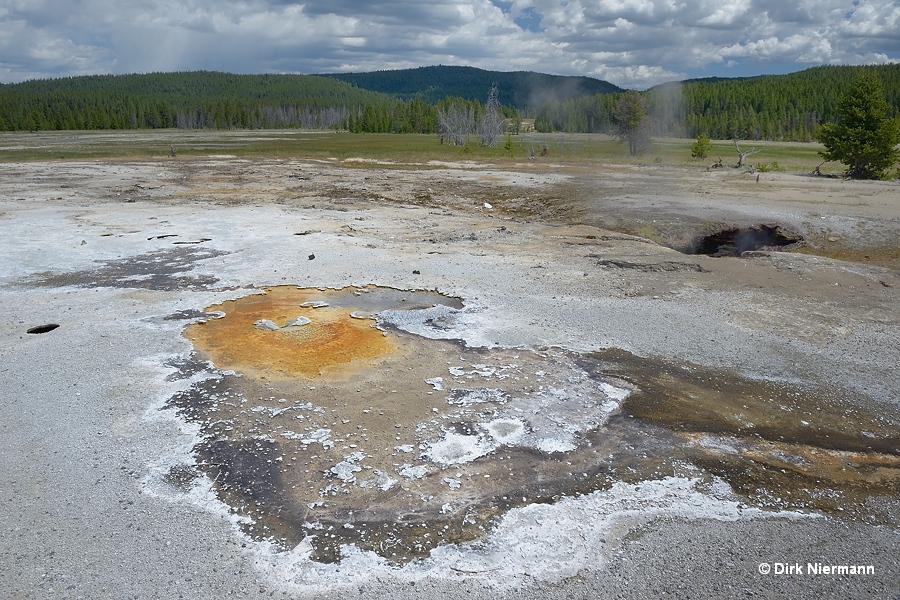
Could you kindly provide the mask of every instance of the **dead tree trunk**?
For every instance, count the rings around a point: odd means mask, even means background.
[[[484,146],[493,147],[498,143],[502,128],[502,123],[500,115],[500,104],[498,98],[498,84],[494,82],[489,92],[488,101],[479,128],[480,141]]]
[[[756,153],[762,151],[762,148],[759,148],[748,151],[741,151],[736,138],[733,141],[737,152],[739,156],[739,161],[733,168],[741,168],[745,166],[745,159],[749,156]]]
[[[449,143],[456,146],[466,145],[469,135],[475,130],[475,120],[474,109],[470,106],[462,104],[455,104],[443,109],[438,110],[438,131],[442,141],[445,137]]]

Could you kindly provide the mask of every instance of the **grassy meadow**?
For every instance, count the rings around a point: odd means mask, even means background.
[[[172,159],[173,146],[176,160],[222,155],[244,158],[294,158],[351,161],[358,157],[364,165],[373,161],[421,166],[430,161],[473,161],[512,166],[528,161],[531,155],[538,162],[585,167],[591,164],[621,165],[664,165],[705,168],[720,157],[725,165],[737,163],[737,155],[732,140],[714,140],[706,159],[691,159],[692,139],[657,138],[648,150],[635,157],[629,156],[626,145],[609,136],[593,134],[531,133],[503,137],[496,147],[479,146],[476,136],[464,147],[441,144],[437,135],[407,134],[356,134],[328,131],[293,130],[124,130],[120,131],[71,131],[0,134],[0,162],[81,159],[125,160],[140,159]],[[809,172],[821,162],[819,144],[784,142],[742,142],[741,150],[761,149],[747,160],[761,169],[791,172]],[[840,173],[841,164],[831,163],[823,167],[823,172]]]

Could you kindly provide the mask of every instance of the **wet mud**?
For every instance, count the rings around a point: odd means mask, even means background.
[[[897,527],[889,498],[900,492],[900,418],[836,390],[808,389],[796,385],[745,378],[733,372],[639,357],[616,349],[584,355],[559,348],[537,349],[470,348],[457,341],[418,336],[403,329],[406,321],[446,336],[463,304],[433,292],[413,292],[373,287],[330,290],[282,286],[179,316],[199,318],[184,331],[197,348],[192,359],[178,363],[173,378],[196,381],[169,401],[168,408],[201,427],[201,441],[194,449],[197,465],[180,465],[168,474],[173,487],[192,485],[200,471],[212,481],[217,494],[236,513],[250,518],[243,527],[249,535],[289,549],[305,539],[311,542],[315,561],[338,562],[342,546],[350,543],[401,564],[424,556],[440,544],[480,539],[510,508],[603,490],[617,482],[640,482],[675,474],[724,479],[751,505],[774,510],[826,511]]]
[[[196,290],[210,289],[219,281],[216,276],[192,273],[197,263],[201,261],[222,256],[225,252],[207,248],[189,247],[177,247],[157,250],[122,259],[103,261],[98,261],[98,266],[94,268],[64,273],[46,272],[30,276],[22,283],[43,287],[56,287],[73,286],[93,288],[98,287],[131,288],[161,291]]]
[[[600,377],[620,377],[631,384],[635,391],[622,403],[622,413],[673,433],[680,442],[672,449],[673,456],[688,461],[723,479],[750,503],[762,507],[842,514],[872,523],[900,526],[900,516],[884,501],[898,496],[900,485],[900,414],[838,389],[818,388],[812,389],[783,382],[744,378],[732,371],[643,358],[615,349],[586,356],[583,363]]]

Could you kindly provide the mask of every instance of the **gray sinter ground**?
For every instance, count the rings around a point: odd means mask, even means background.
[[[896,594],[897,508],[897,271],[793,253],[724,258],[686,256],[642,239],[594,227],[523,216],[521,207],[541,204],[562,219],[573,209],[546,200],[556,185],[588,185],[578,173],[504,172],[474,166],[412,172],[292,163],[209,160],[204,162],[22,164],[9,167],[29,186],[2,185],[2,329],[1,469],[4,482],[0,581],[16,597],[307,596],[487,597],[707,596],[886,597]],[[314,382],[252,376],[207,363],[183,334],[188,323],[227,319],[204,309],[273,285],[340,288],[370,284],[399,289],[435,289],[464,302],[434,313],[347,307],[382,314],[377,323],[399,348],[360,377],[329,376]],[[731,200],[740,184],[719,181],[727,214],[747,214],[743,227],[791,212],[793,230],[824,216],[845,232],[882,211],[877,228],[891,228],[897,217],[878,200],[891,191],[873,183],[869,206],[816,204],[814,217],[800,202],[806,182],[789,181],[777,207],[763,191],[752,202]],[[873,564],[869,576],[762,576],[758,563]],[[712,185],[706,175],[666,184],[667,212],[709,216],[691,190]],[[651,189],[608,218],[632,218],[662,197]],[[619,200],[609,181],[631,181],[613,173],[595,202]],[[332,563],[344,541],[376,554],[350,553]],[[449,191],[414,204],[422,187]],[[37,335],[25,331],[50,322],[60,327]]]

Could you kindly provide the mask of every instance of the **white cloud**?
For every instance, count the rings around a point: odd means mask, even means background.
[[[125,3],[108,0],[0,0],[0,81],[92,73],[208,69],[245,73],[359,71],[437,64],[463,64],[498,70],[525,70],[595,76],[626,87],[643,87],[696,73],[725,75],[764,73],[767,65],[795,65],[797,70],[816,64],[900,61],[900,7],[895,0],[649,0],[341,0],[136,0]]]
[[[744,19],[750,8],[749,4],[741,0],[733,0],[730,2],[724,2],[710,14],[700,20],[699,24],[704,26],[719,27],[734,27],[736,23]]]
[[[869,38],[880,38],[887,37],[892,39],[895,49],[900,43],[900,5],[895,2],[880,3],[876,2],[862,2],[847,19],[838,23],[836,28],[841,32],[853,36]]]

